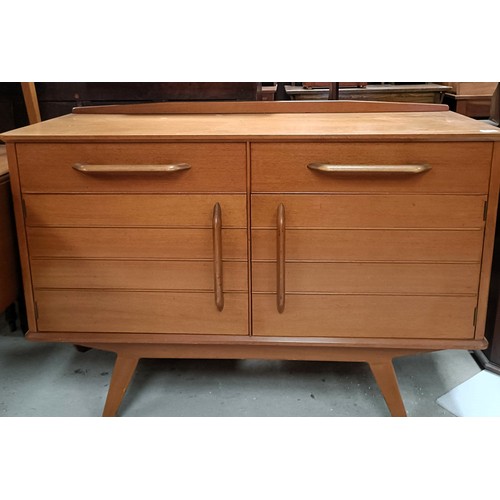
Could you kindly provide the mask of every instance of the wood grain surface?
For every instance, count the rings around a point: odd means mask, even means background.
[[[286,211],[286,230],[293,228],[339,228],[442,228],[478,229],[484,227],[484,215],[486,196],[436,195],[360,195],[341,194],[337,195],[252,195],[252,228],[267,228],[276,227],[276,210],[279,204],[284,204]]]
[[[492,162],[488,208],[486,215],[486,225],[484,239],[479,295],[476,328],[476,338],[480,338],[484,335],[488,308],[489,293],[491,276],[491,270],[494,256],[495,240],[498,239],[498,234],[495,239],[495,232],[497,224],[499,194],[500,174],[500,148],[495,143]]]
[[[448,111],[426,113],[418,112],[386,113],[293,113],[237,114],[135,115],[101,115],[68,115],[4,133],[0,137],[3,141],[32,142],[91,142],[95,141],[118,142],[129,141],[146,142],[171,141],[182,142],[205,141],[236,141],[247,140],[256,141],[295,140],[376,141],[388,142],[393,141],[500,141],[500,129]]]
[[[20,183],[17,161],[15,144],[8,144],[6,148],[7,156],[9,165],[12,199],[14,210],[16,227],[19,258],[21,265],[22,283],[26,308],[26,313],[29,330],[33,332],[37,332],[37,327],[30,267],[30,257],[24,218],[22,196],[22,189]]]
[[[107,291],[102,290],[38,290],[35,295],[38,312],[38,324],[40,331],[133,332],[238,335],[248,335],[247,313],[248,307],[248,297],[246,293],[226,293],[224,311],[217,311],[213,293],[172,292]]]
[[[159,229],[137,228],[35,228],[27,228],[31,257],[66,257],[126,259],[213,259],[213,238],[211,229]],[[243,229],[223,229],[222,234],[224,259],[247,259],[247,231]]]
[[[212,213],[216,203],[221,204],[223,228],[246,228],[246,197],[242,195],[160,195],[156,194],[72,195],[25,195],[26,225],[31,226],[120,226],[206,228],[212,227]]]
[[[286,260],[339,261],[377,261],[448,262],[481,262],[483,233],[481,230],[467,231],[446,230],[344,230],[301,230],[287,229],[286,250]],[[252,260],[276,260],[276,229],[268,230],[252,230]]]
[[[285,280],[287,293],[308,292],[329,293],[385,293],[406,295],[419,294],[476,294],[478,289],[480,264],[426,264],[386,263],[332,263],[310,262],[286,262]],[[276,263],[253,262],[253,292],[276,292]]]
[[[24,192],[87,192],[94,193],[105,192],[130,193],[149,192],[165,193],[172,192],[200,192],[204,193],[223,192],[235,192],[246,193],[246,159],[245,144],[123,144],[112,144],[19,144],[17,147],[21,178]],[[127,164],[138,165],[188,163],[191,169],[179,172],[164,174],[108,174],[94,175],[84,174],[73,169],[73,164],[83,164],[114,165]]]
[[[424,144],[404,143],[354,144],[350,143],[326,144],[315,143],[301,144],[280,143],[276,144],[252,144],[252,192],[333,192],[424,193],[461,193],[486,194],[488,191],[492,144],[478,143],[451,144],[447,143],[428,143]],[[415,175],[387,174],[338,174],[315,172],[306,167],[312,163],[324,163],[336,165],[427,165],[432,168],[428,171]]]
[[[391,102],[362,102],[350,101],[349,103],[329,100],[325,100],[321,102],[303,102],[299,103],[290,101],[260,102],[204,102],[200,101],[178,102],[163,102],[117,105],[75,107],[72,112],[76,114],[169,114],[241,114],[298,113],[346,113],[415,112],[425,112],[448,111],[448,106],[411,103]]]
[[[74,259],[34,259],[31,264],[34,286],[38,288],[92,288],[154,290],[190,290],[213,291],[213,263],[209,261],[161,261],[153,260],[149,261],[125,260]],[[247,262],[230,262],[223,262],[225,291],[247,291]]]
[[[337,336],[391,338],[425,338],[472,339],[474,334],[473,320],[477,297],[413,296],[396,296],[324,295],[320,294],[308,295],[287,295],[285,310],[280,315],[276,309],[276,294],[262,294],[254,293],[253,336],[318,336],[333,337]]]

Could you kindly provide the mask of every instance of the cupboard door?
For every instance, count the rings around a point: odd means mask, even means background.
[[[474,335],[484,224],[483,218],[485,197],[481,195],[335,195],[256,195],[252,196],[252,286],[253,336],[335,337],[372,338],[471,339]]]
[[[203,334],[248,335],[248,272],[246,199],[245,195],[209,194],[43,194],[25,194],[26,231],[30,252],[31,273],[38,318],[38,330],[45,332],[78,332]]]

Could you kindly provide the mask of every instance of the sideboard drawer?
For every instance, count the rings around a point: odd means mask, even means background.
[[[17,154],[22,190],[26,192],[62,193],[67,192],[155,192],[159,193],[174,192],[233,192],[244,193],[246,189],[246,153],[245,144],[237,143],[230,144],[222,143],[205,144],[201,143],[138,143],[132,144],[112,143],[84,144],[51,143],[47,144],[18,144]],[[103,166],[132,165],[140,170],[135,173],[84,173],[72,167],[82,164],[92,166]],[[171,165],[174,164],[188,164],[191,169],[165,173],[147,172],[147,165]]]
[[[486,194],[488,190],[492,149],[492,144],[484,143],[300,143],[252,144],[251,154],[252,162],[252,192],[363,192],[396,193],[453,193]],[[312,164],[320,164],[356,166],[372,166],[423,165],[431,168],[416,174],[380,173],[336,173],[316,171],[307,167]]]

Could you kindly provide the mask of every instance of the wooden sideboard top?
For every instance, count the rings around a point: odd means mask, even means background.
[[[6,142],[46,142],[131,141],[200,141],[283,140],[384,141],[416,140],[429,141],[469,140],[474,141],[500,141],[500,129],[449,111],[432,111],[428,112],[372,112],[368,113],[346,112],[317,112],[295,113],[287,112],[253,113],[145,114],[97,114],[75,113],[7,132],[0,136]]]

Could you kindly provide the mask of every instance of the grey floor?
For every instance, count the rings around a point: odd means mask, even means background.
[[[125,417],[154,416],[270,416],[320,417],[325,416],[350,417],[388,416],[389,412],[367,365],[362,363],[304,362],[248,360],[141,360],[135,376],[120,408],[119,415]],[[76,416],[81,417],[100,416],[108,388],[114,361],[114,354],[95,350],[80,354],[72,345],[30,342],[18,331],[11,333],[3,316],[0,316],[0,417],[65,417]],[[449,350],[395,359],[395,367],[408,416],[429,417],[454,416],[436,403],[437,398],[478,373],[480,369],[467,351]]]

